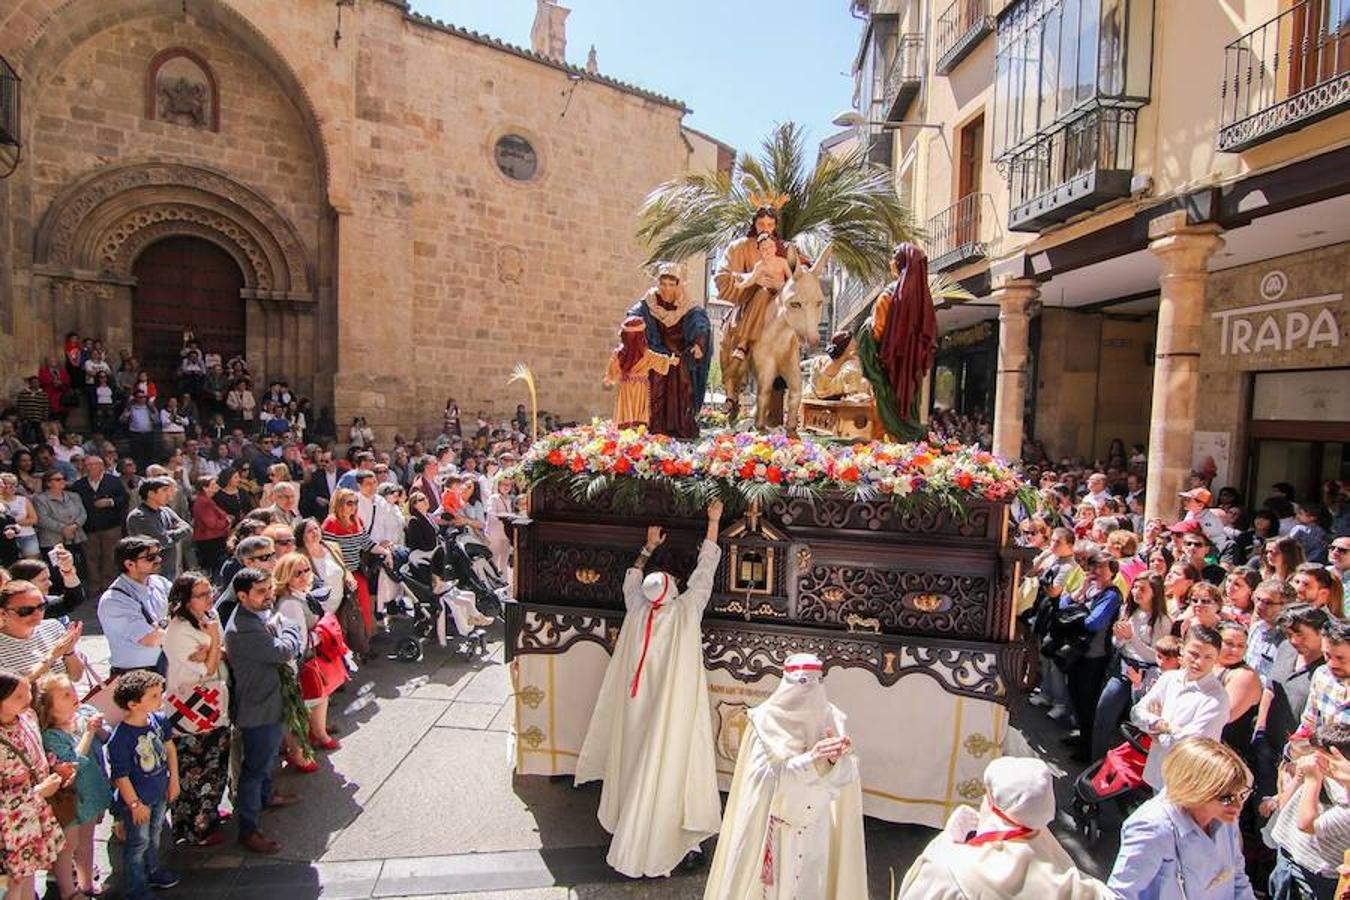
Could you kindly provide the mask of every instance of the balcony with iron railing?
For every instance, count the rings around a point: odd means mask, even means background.
[[[1110,200],[1129,196],[1132,176],[1136,110],[1101,105],[1040,134],[1030,144],[1003,157],[999,163],[1007,175],[1010,193],[1009,231],[1037,231],[1048,225],[1063,222],[1080,212],[1094,208]]]
[[[934,51],[936,55],[935,72],[939,75],[948,75],[958,63],[971,53],[984,37],[992,33],[994,29],[994,18],[990,13],[988,0],[954,0],[936,20],[934,38]]]
[[[1303,0],[1230,44],[1225,48],[1225,67],[1217,148],[1222,152],[1239,152],[1350,108],[1350,0]]]
[[[931,217],[926,226],[930,266],[933,271],[946,271],[988,256],[998,242],[998,219],[994,209],[992,197],[986,193],[969,193],[951,206]]]
[[[4,58],[0,56],[0,178],[4,178],[13,173],[17,167],[21,145],[20,125],[21,121],[20,88],[21,82],[16,72]]]
[[[895,54],[886,73],[882,107],[886,121],[898,121],[903,117],[922,87],[924,76],[924,36],[919,33],[907,33],[898,36]]]

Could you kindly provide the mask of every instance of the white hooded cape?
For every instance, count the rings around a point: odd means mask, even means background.
[[[960,806],[952,814],[942,832],[932,840],[906,874],[895,900],[1110,900],[1114,895],[1103,883],[1080,872],[1052,834],[1043,829],[1027,840],[994,841],[974,846],[962,842],[977,826],[980,816],[972,807]]]
[[[667,876],[686,854],[719,830],[720,813],[711,718],[701,636],[701,618],[708,602],[721,550],[705,540],[686,590],[654,611],[649,645],[636,696],[629,696],[642,651],[650,604],[642,595],[642,570],[630,567],[624,579],[625,620],[617,640],[577,762],[575,784],[603,779],[598,820],[614,837],[606,860],[616,870],[631,877]]]
[[[846,754],[834,765],[813,763],[802,741],[794,741],[787,756],[781,728],[762,714],[763,705],[750,710],[728,799],[722,830],[703,896],[708,900],[868,900],[860,777],[855,754]],[[838,735],[846,735],[844,714],[827,703],[826,723]],[[764,884],[766,842],[769,846],[770,884]],[[770,836],[770,817],[777,820]]]

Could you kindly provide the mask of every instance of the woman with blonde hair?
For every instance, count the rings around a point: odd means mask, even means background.
[[[300,668],[316,653],[314,629],[321,615],[310,603],[315,584],[313,563],[308,556],[300,552],[292,552],[281,556],[273,568],[273,577],[276,594],[276,608],[279,615],[299,626],[307,636],[306,648],[297,662]],[[307,734],[296,737],[307,737],[311,745],[317,749],[336,750],[342,745],[330,734],[327,720],[330,694],[346,680],[344,668],[342,679],[323,683],[307,678],[300,678],[302,697],[307,713],[308,727]],[[325,584],[322,594],[329,594]],[[314,600],[317,606],[320,599],[315,595]]]
[[[1121,845],[1108,885],[1121,900],[1180,900],[1184,898],[1214,900],[1254,900],[1254,892],[1245,872],[1238,817],[1253,788],[1252,774],[1237,752],[1219,741],[1204,737],[1191,737],[1175,744],[1162,766],[1164,791],[1144,803],[1125,821],[1121,831]]]
[[[333,493],[330,503],[330,513],[321,525],[324,538],[336,544],[341,552],[343,565],[353,576],[356,582],[356,594],[367,634],[374,631],[375,626],[370,586],[361,566],[362,553],[369,550],[374,546],[367,530],[358,513],[358,497],[356,491],[348,488],[339,488]]]

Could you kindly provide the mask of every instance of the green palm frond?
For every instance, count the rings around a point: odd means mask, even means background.
[[[779,235],[785,239],[813,238],[822,245],[832,243],[834,258],[850,274],[873,282],[885,277],[891,248],[897,242],[919,237],[909,210],[900,203],[888,169],[868,163],[861,147],[842,157],[823,154],[813,167],[808,161],[804,132],[793,122],[780,124],[766,139],[758,156],[742,155],[735,173],[693,173],[680,176],[657,187],[647,198],[639,215],[637,236],[650,247],[650,261],[685,258],[698,254],[715,254],[744,233],[754,209],[750,194],[785,194],[789,199],[780,211]]]
[[[929,281],[930,292],[934,299],[951,303],[971,301],[975,299],[975,295],[955,281],[942,273],[930,274]]]

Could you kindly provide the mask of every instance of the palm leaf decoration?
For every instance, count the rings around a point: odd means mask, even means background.
[[[759,156],[742,155],[734,174],[691,172],[661,184],[647,197],[639,216],[637,236],[650,247],[650,262],[716,253],[744,234],[755,207],[750,195],[785,195],[788,199],[779,212],[779,236],[787,240],[806,238],[833,246],[833,259],[851,275],[873,282],[885,278],[892,245],[919,237],[909,211],[898,199],[889,169],[866,162],[862,147],[844,156],[822,155],[813,167],[808,161],[804,132],[793,122],[780,124],[764,142]]]
[[[530,397],[532,420],[532,428],[531,441],[535,443],[539,439],[538,418],[538,406],[536,384],[531,370],[526,363],[518,363],[515,367],[512,374],[508,379],[508,383],[523,382],[527,387]]]

